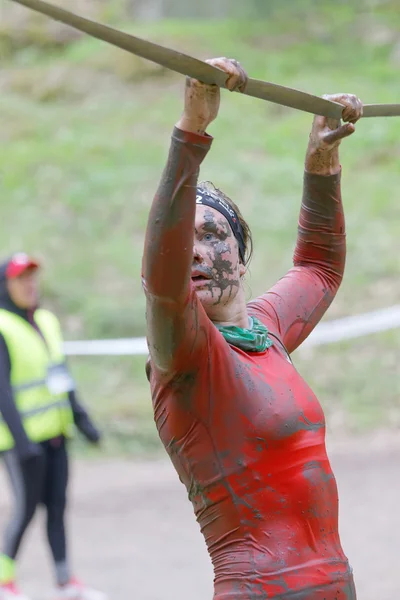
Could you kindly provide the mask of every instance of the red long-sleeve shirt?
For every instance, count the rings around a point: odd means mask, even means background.
[[[151,387],[156,425],[161,439],[187,491],[206,542],[215,572],[215,600],[249,600],[273,598],[284,600],[355,600],[355,594],[350,567],[341,547],[338,531],[338,497],[336,484],[325,449],[325,420],[319,401],[289,361],[278,342],[264,352],[246,352],[229,345],[207,316],[191,286],[190,275],[192,256],[196,185],[200,165],[211,145],[211,138],[183,132],[175,128],[167,165],[152,207],[146,238],[143,266],[143,282],[147,300],[148,339],[151,356]],[[248,304],[248,313],[259,318],[292,351],[303,341],[319,321],[334,297],[341,281],[345,258],[345,237],[339,175],[324,177],[306,173],[293,268],[266,293]]]

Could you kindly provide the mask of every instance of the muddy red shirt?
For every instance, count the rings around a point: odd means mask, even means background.
[[[170,281],[154,258],[145,255],[143,273],[148,305],[148,318],[160,323],[159,340],[171,353],[171,367],[167,372],[159,370],[152,360],[150,377],[155,419],[160,437],[191,500],[214,567],[216,600],[355,600],[355,595],[350,567],[341,547],[338,531],[338,492],[325,447],[325,419],[320,403],[289,360],[278,342],[264,352],[246,352],[230,345],[208,318],[189,282],[186,296],[170,293],[176,282],[170,267]],[[305,174],[303,199],[293,268],[267,293],[248,304],[248,313],[263,322],[292,352],[307,336],[323,315],[339,287],[344,267],[345,247],[344,223],[340,192],[340,175],[328,177]],[[198,168],[211,142],[209,138],[175,130],[168,163],[158,194],[168,196],[173,207],[174,194],[184,196],[190,203],[197,179]],[[167,220],[153,240],[152,252],[163,252],[174,244],[173,228],[185,225]],[[150,339],[150,351],[157,340]]]

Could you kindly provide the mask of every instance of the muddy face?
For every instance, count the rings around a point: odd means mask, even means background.
[[[240,280],[245,271],[244,265],[240,262],[237,242],[226,218],[213,208],[199,205],[196,210],[192,272],[192,281],[199,298],[204,307],[226,306],[234,300],[240,288]]]

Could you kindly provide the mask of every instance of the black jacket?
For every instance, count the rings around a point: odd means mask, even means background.
[[[25,432],[21,417],[15,405],[10,379],[11,367],[9,352],[4,337],[0,334],[0,412],[3,419],[7,425],[15,441],[15,447],[18,454],[22,459],[28,458],[36,454],[36,445],[30,441]],[[73,413],[75,425],[88,440],[94,443],[99,441],[100,435],[90,419],[86,411],[78,400],[76,391],[69,392],[69,399]],[[39,328],[34,319],[35,310],[24,310],[17,307],[12,300],[9,295],[6,284],[6,271],[9,260],[0,265],[0,307],[17,315],[24,319],[41,333]]]

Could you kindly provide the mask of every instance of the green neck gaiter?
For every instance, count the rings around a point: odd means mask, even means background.
[[[267,327],[254,317],[249,317],[252,326],[248,329],[244,329],[236,326],[225,326],[215,325],[228,343],[241,349],[242,350],[250,352],[262,352],[274,344],[269,336]]]

